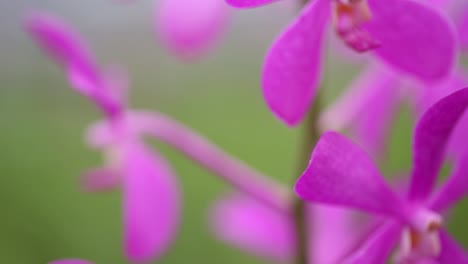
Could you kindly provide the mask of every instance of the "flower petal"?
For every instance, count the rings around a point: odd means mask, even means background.
[[[129,259],[137,262],[150,260],[159,257],[166,251],[176,235],[178,227],[180,210],[179,205],[180,200],[178,187],[169,165],[162,157],[152,154],[141,145],[135,144],[128,147],[127,162],[124,175],[124,200],[125,252]]]
[[[372,233],[358,249],[349,256],[344,259],[345,260],[339,263],[348,264],[360,264],[364,263],[369,264],[382,264],[387,263],[387,259],[391,252],[391,251],[397,242],[400,235],[401,226],[393,222],[389,222],[376,229],[376,231]]]
[[[426,110],[441,99],[451,94],[456,91],[468,86],[468,73],[460,69],[456,69],[447,79],[440,83],[435,84],[430,86],[429,88],[425,87],[421,87],[422,95],[419,102],[417,102],[417,110],[420,112],[418,116],[422,116]],[[425,84],[419,84],[422,86]]]
[[[222,240],[235,246],[245,251],[261,257],[268,258],[272,260],[279,260],[286,261],[292,258],[294,254],[295,236],[294,224],[291,216],[287,214],[282,214],[268,206],[255,200],[249,198],[246,196],[236,195],[221,199],[216,203],[213,209],[211,218],[212,226],[216,235]]]
[[[263,71],[262,82],[263,94],[267,104],[271,110],[276,116],[287,124],[291,126],[297,125],[303,118],[315,96],[321,77],[322,40],[325,28],[329,20],[330,14],[330,0],[316,0],[307,5],[299,16],[282,34],[273,44],[266,57]]]
[[[430,207],[439,212],[447,210],[449,208],[468,194],[468,152],[468,148],[465,148],[465,153],[462,158],[458,160],[455,171],[447,180],[442,186],[436,195],[435,195]]]
[[[341,97],[332,105],[325,110],[322,115],[320,121],[323,130],[340,130],[346,127],[351,127],[358,142],[368,151],[376,155],[381,154],[391,120],[394,115],[400,94],[399,83],[398,79],[387,70],[376,65],[371,65],[355,79],[351,85]]]
[[[92,100],[105,112],[110,115],[114,115],[121,110],[121,104],[113,95],[112,86],[108,87],[110,83],[107,76],[102,75],[97,66],[92,55],[87,46],[77,32],[61,20],[45,13],[37,12],[30,14],[26,22],[26,29],[40,47],[54,59],[65,67],[70,85],[77,91]],[[112,76],[117,80],[119,77]]]
[[[226,0],[227,3],[232,6],[238,8],[252,8],[260,6],[269,4],[280,0]]]
[[[443,161],[447,142],[451,134],[459,119],[463,114],[468,104],[468,88],[464,88],[442,99],[431,107],[422,117],[419,121],[416,127],[413,140],[413,169],[409,193],[410,199],[421,200],[427,198],[433,189],[441,166]]]
[[[26,22],[26,29],[38,44],[45,52],[59,63],[65,66],[68,70],[71,82],[78,91],[86,95],[93,93],[94,85],[99,82],[99,76],[96,63],[89,49],[80,36],[69,26],[59,19],[45,13],[31,13]]]
[[[468,6],[466,3],[465,6],[463,8],[463,12],[458,23],[458,31],[462,48],[466,51],[468,51]]]
[[[381,157],[384,153],[388,135],[392,125],[392,120],[395,116],[398,107],[401,100],[400,91],[398,85],[398,79],[394,78],[387,79],[383,78],[374,88],[374,91],[369,99],[364,106],[363,110],[351,128],[356,139],[364,148],[377,157]]]
[[[366,154],[366,153],[342,136],[333,132],[327,132],[321,137],[314,150],[308,167],[296,184],[295,189],[296,193],[303,199],[314,202],[350,207],[374,213],[384,214],[402,218],[406,218],[405,211],[405,206],[402,200],[388,186],[370,158]]]
[[[93,169],[85,173],[82,177],[82,185],[84,190],[90,192],[106,191],[113,189],[118,186],[119,186],[120,182],[120,178],[118,174],[113,170],[109,168],[103,168],[105,167],[101,168]]]
[[[309,245],[310,259],[309,263],[321,263],[325,264],[332,263],[340,263],[344,256],[349,253],[356,243],[362,239],[368,227],[366,223],[358,221],[355,217],[355,212],[350,210],[331,206],[316,205],[309,204],[308,209],[310,222],[309,233],[310,240]]]
[[[450,236],[445,230],[440,231],[441,247],[442,249],[441,254],[438,259],[438,263],[445,264],[453,263],[454,264],[468,264],[468,254],[464,248],[459,244],[455,241]]]
[[[168,48],[177,55],[184,59],[191,59],[198,56],[209,49],[220,37],[227,25],[228,7],[222,0],[205,0],[201,1],[187,0],[163,0],[157,10],[158,14],[154,23],[157,33]]]
[[[418,78],[429,81],[438,80],[448,75],[453,67],[456,60],[457,45],[456,44],[456,34],[449,19],[439,12],[417,1],[405,0],[394,0],[390,3],[383,0],[368,0],[373,16],[373,17],[365,27],[371,34],[375,38],[381,42],[382,46],[374,51],[376,55],[394,67],[399,70],[413,75]]]
[[[47,264],[92,264],[94,263],[85,260],[75,259],[65,259],[63,260],[59,260],[50,262]]]

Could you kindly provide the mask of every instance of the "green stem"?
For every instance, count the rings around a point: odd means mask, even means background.
[[[317,126],[317,122],[320,112],[321,107],[320,104],[320,96],[318,95],[314,101],[313,106],[309,112],[304,123],[302,139],[300,142],[300,147],[298,168],[297,175],[301,175],[308,164],[311,153],[320,136],[320,131]],[[297,234],[297,251],[295,263],[298,264],[308,264],[308,228],[311,228],[308,225],[307,216],[306,203],[298,198],[295,198],[294,205],[293,205],[296,230]]]

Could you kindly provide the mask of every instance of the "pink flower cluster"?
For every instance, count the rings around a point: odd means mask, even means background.
[[[308,113],[322,83],[323,72],[322,62],[331,45],[325,40],[328,27],[332,28],[338,40],[363,57],[364,69],[341,96],[323,110],[315,125],[322,134],[311,154],[310,162],[292,189],[288,188],[255,170],[182,124],[159,112],[132,109],[128,105],[129,80],[121,67],[101,67],[80,35],[60,19],[43,12],[30,13],[25,22],[25,29],[41,49],[63,68],[71,87],[94,103],[105,118],[91,125],[86,133],[89,145],[105,154],[104,164],[85,173],[82,180],[84,190],[94,192],[120,188],[123,194],[123,250],[131,263],[140,263],[158,259],[168,250],[177,236],[182,210],[182,195],[171,165],[144,140],[148,136],[170,146],[232,185],[237,190],[214,203],[210,219],[214,234],[221,240],[263,258],[276,262],[287,262],[295,258],[303,242],[299,237],[306,237],[307,263],[326,264],[383,264],[390,260],[398,264],[426,263],[453,264],[468,264],[468,253],[446,231],[447,212],[468,194],[468,143],[465,138],[468,128],[468,72],[457,60],[468,53],[468,4],[454,0],[425,1],[409,0],[310,0],[273,43],[266,55],[262,73],[261,87],[267,105],[275,116],[289,126],[297,126]],[[214,44],[226,26],[228,10],[223,0],[160,0],[155,26],[162,42],[183,60],[197,58]],[[386,181],[374,163],[385,158],[392,119],[403,102],[409,102],[415,120],[412,153],[412,168],[407,177],[393,184]],[[226,0],[235,8],[252,8],[276,2],[272,0]],[[440,170],[447,161],[455,167],[441,185],[437,183]],[[49,264],[91,264],[87,261],[70,259],[53,262]],[[304,203],[305,215],[294,214],[294,202]],[[301,217],[307,228],[303,231],[297,228],[297,217]],[[350,132],[351,140],[340,134],[340,130]]]

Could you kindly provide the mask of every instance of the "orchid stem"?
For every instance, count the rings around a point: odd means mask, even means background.
[[[318,94],[312,107],[308,113],[305,121],[303,125],[303,132],[302,139],[300,142],[300,151],[298,157],[298,170],[294,180],[297,180],[297,175],[301,175],[307,166],[308,165],[311,153],[319,138],[321,133],[317,125],[321,107],[320,104],[320,97]],[[297,251],[295,263],[298,264],[308,264],[308,229],[311,226],[308,226],[307,207],[305,202],[298,198],[295,198],[293,205],[293,209],[296,229],[297,237]]]
[[[144,124],[140,128],[143,133],[150,135],[158,140],[171,146],[204,168],[219,176],[238,190],[246,194],[283,213],[289,213],[291,209],[291,204],[290,191],[283,185],[266,176],[250,167],[242,161],[232,156],[194,131],[173,119],[159,113],[139,111],[134,114],[141,120],[140,124]]]

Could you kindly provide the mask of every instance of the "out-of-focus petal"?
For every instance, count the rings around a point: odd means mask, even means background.
[[[278,1],[280,0],[225,0],[228,4],[234,7],[239,8],[252,8],[268,4]]]
[[[212,227],[217,236],[222,240],[255,255],[273,260],[287,261],[294,256],[295,235],[294,224],[291,216],[287,214],[282,214],[275,210],[257,201],[241,195],[237,195],[224,198],[216,203],[213,210],[211,218]]]
[[[461,45],[464,51],[468,51],[468,4],[465,4],[464,9],[463,7],[463,12],[458,23],[458,31],[460,39]]]
[[[364,243],[357,248],[352,254],[347,257],[340,263],[347,264],[382,264],[387,263],[387,259],[391,252],[391,251],[397,242],[400,235],[401,226],[393,222],[389,222],[376,229],[375,232],[371,233]]]
[[[45,52],[59,63],[66,67],[69,74],[70,81],[78,91],[86,95],[93,93],[95,86],[99,81],[97,66],[87,46],[79,35],[74,30],[61,20],[45,13],[34,12],[27,17],[26,26],[27,30],[37,43]]]
[[[47,264],[92,264],[94,263],[85,260],[75,259],[65,259],[63,260],[59,260],[50,262]]]
[[[302,120],[309,108],[314,98],[321,79],[321,70],[322,40],[325,28],[328,23],[330,15],[330,0],[317,0],[311,2],[301,13],[296,19],[279,37],[274,43],[267,54],[263,70],[262,82],[263,94],[267,104],[274,114],[288,125],[292,126],[296,125]]]
[[[382,78],[378,84],[381,86],[375,86],[371,96],[364,106],[360,114],[351,128],[356,139],[367,151],[377,157],[381,157],[386,146],[387,138],[392,124],[392,120],[395,116],[398,106],[401,101],[400,90],[398,86],[398,79],[391,77],[388,79]]]
[[[394,116],[400,96],[399,81],[392,73],[382,67],[371,65],[353,81],[350,88],[332,105],[325,110],[320,119],[322,130],[340,130],[346,127],[350,127],[359,143],[369,152],[376,155],[380,154],[384,147],[386,135],[388,132],[392,117]]]
[[[355,245],[359,240],[363,238],[365,226],[357,221],[354,214],[351,210],[329,206],[317,205],[308,205],[310,217],[309,238],[310,236],[309,245],[310,259],[309,263],[321,263],[325,264],[332,263],[340,263],[340,261]]]
[[[228,7],[223,0],[205,0],[201,1],[193,0],[163,0],[158,6],[157,11],[158,13],[155,22],[155,26],[157,33],[168,48],[177,55],[184,59],[193,59],[213,46],[213,45],[219,38],[226,27],[228,12]]]
[[[445,264],[468,264],[468,254],[466,250],[458,243],[454,240],[450,236],[445,230],[441,230],[439,234],[441,242],[441,247],[442,249],[441,254],[438,259],[438,263]]]
[[[118,186],[119,186],[120,182],[120,178],[118,174],[115,170],[108,168],[102,167],[104,168],[99,168],[88,171],[82,175],[82,182],[81,184],[84,190],[90,192],[105,191],[113,189]]]
[[[372,161],[365,152],[339,134],[332,132],[327,132],[320,139],[314,150],[308,167],[296,184],[295,189],[296,193],[303,199],[314,202],[343,206],[380,214],[384,214],[398,217],[401,219],[406,217],[406,210],[404,202],[390,188],[384,180]]]
[[[442,186],[438,193],[434,197],[431,206],[434,210],[440,211],[444,211],[452,206],[458,201],[464,197],[468,194],[468,148],[465,148],[465,153],[462,158],[458,160],[455,171],[447,180]]]
[[[417,102],[417,109],[419,112],[419,116],[422,116],[426,110],[441,99],[447,96],[456,91],[468,86],[468,73],[460,69],[455,69],[448,79],[440,83],[432,85],[431,84],[429,88],[425,87],[421,87],[420,89],[423,94],[422,95],[419,102]],[[419,83],[420,86],[424,86],[424,84]]]
[[[112,87],[109,87],[109,83],[106,77],[102,75],[97,66],[92,55],[87,46],[77,32],[61,20],[45,13],[36,12],[30,14],[25,24],[26,29],[41,48],[59,63],[65,67],[68,79],[72,87],[80,93],[88,97],[100,107],[105,112],[110,115],[114,115],[121,110],[120,102],[116,101],[112,94]]]
[[[392,66],[399,70],[413,75],[418,78],[429,81],[438,80],[448,75],[453,67],[456,60],[457,47],[456,42],[456,33],[448,18],[441,13],[426,5],[417,1],[405,0],[394,0],[390,3],[382,0],[368,0],[373,16],[365,27],[371,34],[374,37],[381,42],[381,47],[375,50],[375,54]]]
[[[127,162],[125,168],[123,177],[124,201],[125,250],[127,257],[133,261],[141,262],[148,261],[161,256],[168,248],[172,242],[177,232],[179,223],[180,205],[179,189],[169,165],[162,157],[150,152],[142,146],[138,144],[128,145]]]
[[[419,89],[423,92],[421,99],[416,103],[417,105],[418,116],[422,116],[427,109],[439,100],[447,96],[456,91],[468,86],[468,73],[459,69],[453,72],[449,79],[437,85],[432,86],[430,89],[424,88]],[[461,119],[458,122],[452,133],[448,146],[448,154],[455,160],[459,159],[468,146],[466,143],[466,131],[468,131],[468,113],[465,113]]]
[[[444,159],[446,146],[451,134],[459,119],[463,114],[468,104],[468,88],[464,88],[442,99],[431,107],[422,117],[419,121],[416,127],[413,140],[413,169],[409,192],[409,198],[416,200],[423,200],[432,192],[441,166]]]

